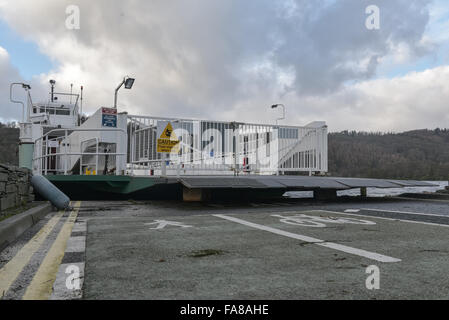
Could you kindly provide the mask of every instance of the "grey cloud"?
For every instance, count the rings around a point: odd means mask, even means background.
[[[291,65],[295,67],[296,77],[295,89],[301,94],[317,94],[335,91],[347,81],[361,80],[369,78],[375,75],[378,58],[390,53],[390,44],[404,43],[411,48],[411,52],[420,55],[427,53],[426,49],[419,43],[429,19],[429,15],[426,9],[430,1],[404,0],[393,1],[383,0],[374,1],[360,0],[339,0],[322,10],[316,6],[305,9],[311,11],[301,15],[305,19],[298,20],[296,16],[291,17],[287,20],[279,23],[280,28],[279,34],[283,39],[283,44],[276,49],[276,61],[281,65]],[[375,3],[380,9],[381,25],[380,30],[373,31],[365,28],[366,13],[364,8]],[[355,69],[350,65],[346,65],[347,61],[354,65],[360,64],[368,58],[369,64],[359,69]]]
[[[120,103],[129,106],[132,112],[212,118],[248,116],[247,120],[272,118],[271,114],[259,111],[280,99],[291,99],[295,109],[297,105],[311,97],[336,93],[348,82],[356,83],[374,77],[381,58],[391,53],[390,44],[405,43],[416,56],[426,54],[427,50],[420,42],[428,21],[427,0],[341,0],[337,1],[319,0],[314,1],[298,0],[275,1],[269,0],[215,0],[167,1],[69,0],[59,1],[43,0],[31,8],[28,0],[18,0],[0,10],[0,15],[14,28],[39,44],[43,51],[60,63],[60,69],[51,71],[51,76],[61,78],[65,87],[71,82],[85,83],[92,111],[97,106],[111,103],[113,89],[122,75],[129,74],[138,78],[131,94],[120,92]],[[65,6],[76,3],[81,8],[81,31],[70,31],[64,28]],[[365,7],[375,3],[381,8],[381,29],[375,32],[365,29]],[[292,83],[280,83],[278,78],[285,73],[292,73]],[[81,79],[70,72],[72,66],[79,66]],[[318,117],[317,111],[306,110]]]
[[[22,108],[20,105],[11,103],[9,98],[10,96],[10,83],[15,82],[23,82],[23,80],[20,76],[18,72],[15,68],[11,66],[8,55],[4,49],[0,46],[0,121],[4,122],[21,119],[22,115]],[[18,100],[24,100],[24,95],[22,91],[18,90],[18,92],[14,91],[14,98]]]
[[[35,101],[46,101],[48,98],[46,93],[48,88],[42,83],[38,77],[35,77],[29,81],[24,79],[19,72],[11,63],[8,52],[4,48],[0,47],[0,122],[21,121],[23,111],[21,105],[10,102],[10,87],[11,83],[25,83],[30,85],[34,94],[32,97]],[[14,87],[12,92],[14,100],[24,102],[26,107],[27,96],[25,90],[19,85]]]

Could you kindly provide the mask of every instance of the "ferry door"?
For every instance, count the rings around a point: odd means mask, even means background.
[[[51,146],[47,148],[47,154],[49,155],[47,158],[47,172],[50,173],[56,174],[56,160],[57,156],[52,156],[52,154],[56,154],[57,152],[57,148],[55,147],[51,147]]]
[[[249,154],[249,136],[244,136],[243,138],[244,142],[243,149],[243,171],[245,172],[249,172],[250,170],[248,152]]]

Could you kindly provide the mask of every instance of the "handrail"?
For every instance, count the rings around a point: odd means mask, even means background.
[[[68,155],[66,156],[79,155],[96,155],[100,156],[104,155],[113,156],[121,156],[128,155],[125,153],[90,153],[77,152],[73,153],[55,153],[49,154],[42,156],[34,158],[34,160],[38,160],[43,159],[49,157],[59,156],[63,156]]]
[[[233,123],[233,121],[222,121],[202,119],[188,118],[176,118],[166,117],[148,116],[134,115],[130,114],[129,113],[128,118],[144,118],[157,120],[180,121],[192,121],[209,122],[227,124]],[[263,126],[277,128],[284,128],[305,129],[317,129],[311,127],[303,126],[281,125],[261,123],[237,122],[235,122],[236,124],[244,126],[246,125],[257,126]],[[327,125],[324,125],[320,128],[324,127],[327,127]]]
[[[64,132],[68,131],[77,132],[90,132],[94,131],[111,132],[121,132],[126,133],[126,130],[118,128],[113,129],[107,128],[100,128],[102,129],[96,128],[60,128],[56,129],[53,129],[49,131],[45,134],[39,138],[34,141],[36,142],[42,139],[47,136],[51,133],[56,132],[60,132],[60,131]]]

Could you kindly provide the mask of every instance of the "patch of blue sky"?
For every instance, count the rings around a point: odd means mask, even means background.
[[[388,58],[380,65],[377,71],[377,77],[382,78],[391,78],[400,77],[412,72],[419,72],[445,65],[449,65],[449,1],[445,0],[434,0],[429,7],[429,12],[430,18],[424,34],[424,39],[434,45],[434,51],[430,51],[424,56],[415,59],[411,58],[411,59],[401,63]]]
[[[444,60],[448,59],[441,55],[428,55],[421,58],[405,63],[388,63],[383,64],[378,68],[377,73],[377,78],[390,78],[402,77],[410,73],[417,72],[422,72],[426,70],[435,68],[442,65],[446,64]]]
[[[37,45],[31,41],[26,40],[9,27],[5,22],[0,19],[0,46],[8,51],[11,64],[19,70],[21,76],[26,80],[30,80],[33,76],[48,72],[54,68],[54,63],[40,51]]]
[[[430,19],[425,32],[425,37],[429,39],[433,42],[439,45],[439,52],[447,48],[449,41],[449,1],[445,0],[443,1],[439,0],[435,0],[429,8]]]

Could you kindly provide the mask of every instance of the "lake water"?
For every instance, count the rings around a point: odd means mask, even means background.
[[[368,195],[370,197],[375,197],[396,196],[405,193],[421,193],[436,192],[437,190],[441,190],[448,186],[448,181],[427,181],[430,183],[437,184],[439,187],[414,187],[394,188],[390,189],[370,188],[367,189]],[[312,198],[314,193],[310,191],[300,192],[294,191],[296,192],[288,192],[284,195],[291,198]],[[338,196],[360,196],[360,189],[350,189],[352,190],[337,191]]]

